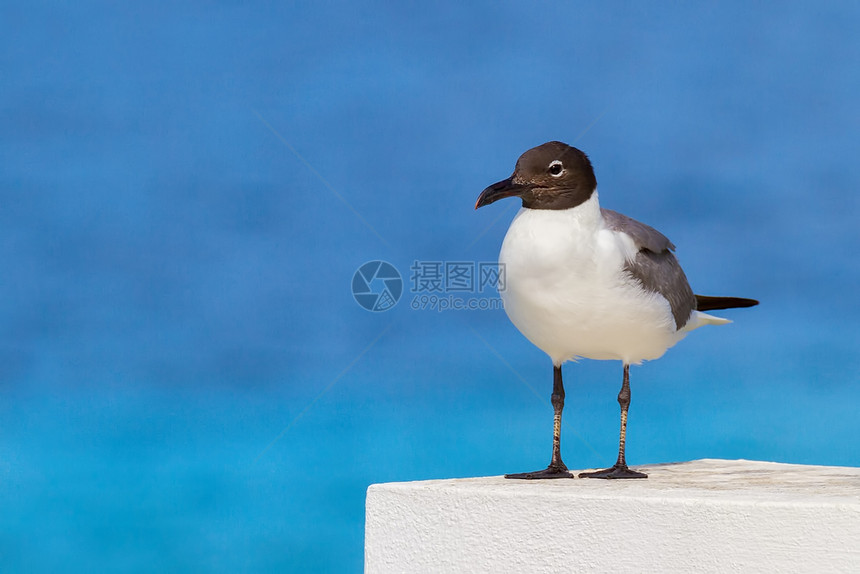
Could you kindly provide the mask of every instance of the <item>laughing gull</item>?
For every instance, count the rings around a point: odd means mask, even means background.
[[[549,355],[553,364],[553,389],[551,400],[554,411],[552,459],[548,467],[541,471],[506,475],[506,479],[573,478],[560,456],[560,431],[564,397],[561,364],[579,358],[622,361],[623,383],[617,399],[622,409],[618,461],[611,468],[579,474],[580,478],[644,478],[648,475],[627,468],[625,457],[626,425],[630,400],[629,365],[659,358],[690,331],[704,325],[720,325],[731,321],[704,313],[710,310],[754,306],[759,302],[748,298],[695,296],[673,252],[675,246],[659,231],[624,215],[599,207],[596,179],[590,161],[583,151],[554,140],[527,151],[519,158],[512,176],[486,188],[476,200],[476,209],[512,195],[522,199],[522,208],[512,222],[501,247],[499,262],[505,271],[505,288],[500,292],[508,317],[526,338]]]

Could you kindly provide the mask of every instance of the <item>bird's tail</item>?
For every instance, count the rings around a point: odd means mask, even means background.
[[[732,297],[716,297],[699,295],[695,295],[696,301],[696,310],[701,311],[706,311],[723,309],[751,307],[759,304],[759,301],[752,299]]]
[[[724,325],[732,322],[731,320],[694,310],[691,315],[690,319],[680,331],[688,332],[706,325]]]
[[[713,297],[709,296],[695,295],[697,304],[696,308],[692,313],[691,318],[683,328],[682,331],[690,331],[704,325],[720,325],[732,322],[728,319],[707,314],[704,311],[735,308],[750,307],[758,305],[759,301],[751,299],[731,297]]]

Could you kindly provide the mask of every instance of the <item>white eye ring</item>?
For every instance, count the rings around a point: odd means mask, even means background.
[[[549,164],[548,171],[551,176],[556,177],[560,177],[564,172],[563,163],[559,160],[554,160]]]

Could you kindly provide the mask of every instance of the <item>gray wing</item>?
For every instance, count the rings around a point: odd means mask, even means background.
[[[645,248],[655,253],[659,253],[666,250],[674,251],[675,247],[668,238],[654,228],[633,219],[627,216],[611,210],[601,208],[601,212],[607,227],[615,231],[621,231],[627,234],[633,238],[637,246]]]
[[[635,257],[625,263],[625,270],[642,285],[645,290],[659,293],[669,302],[677,329],[682,328],[687,322],[696,306],[695,296],[679,263],[672,252],[675,247],[663,234],[651,227],[612,210],[600,209],[608,229],[625,233],[631,237],[639,250]]]

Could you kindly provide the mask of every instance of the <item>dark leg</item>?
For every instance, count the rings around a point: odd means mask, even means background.
[[[647,478],[646,474],[634,471],[628,468],[626,463],[625,456],[626,433],[628,410],[630,402],[629,369],[629,365],[624,363],[623,381],[622,388],[618,395],[618,399],[621,409],[621,422],[619,448],[619,452],[617,461],[613,467],[597,471],[578,474],[580,478],[605,478],[609,479],[624,478]]]
[[[514,479],[539,479],[562,478],[575,478],[574,474],[570,472],[562,461],[560,453],[560,441],[561,419],[565,396],[562,378],[561,366],[554,366],[553,377],[553,392],[551,399],[554,411],[553,438],[553,446],[551,462],[546,469],[539,471],[505,475],[505,478]]]

